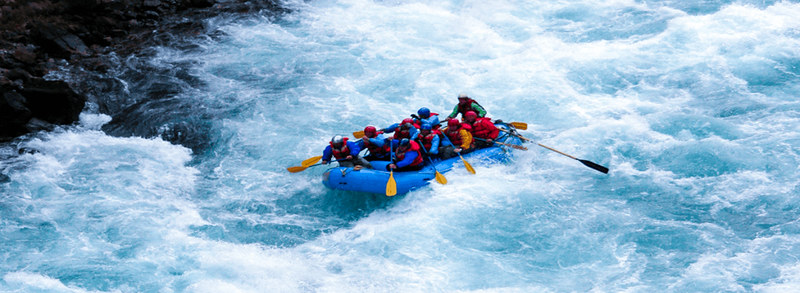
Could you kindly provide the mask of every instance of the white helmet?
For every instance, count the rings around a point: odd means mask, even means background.
[[[339,135],[335,135],[331,140],[331,143],[336,144],[340,144],[344,142],[344,140],[343,136]]]

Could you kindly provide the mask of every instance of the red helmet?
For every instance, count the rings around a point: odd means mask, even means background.
[[[451,127],[456,128],[460,127],[460,122],[456,119],[452,119],[448,121],[448,127]]]
[[[413,125],[413,119],[411,118],[405,118],[405,120],[404,118],[400,124],[402,125],[408,123],[412,123]]]
[[[464,118],[466,119],[470,119],[471,120],[477,118],[477,114],[473,111],[468,111],[464,114]]]
[[[375,127],[373,126],[367,126],[366,128],[365,126],[364,132],[365,136],[369,137],[367,138],[372,138],[376,136],[377,135],[377,131]]]

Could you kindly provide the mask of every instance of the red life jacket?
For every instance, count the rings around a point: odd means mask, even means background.
[[[417,166],[423,163],[424,160],[420,151],[420,146],[417,142],[413,141],[409,141],[410,143],[410,147],[404,151],[405,152],[400,153],[399,149],[395,149],[395,157],[397,162],[402,161],[407,153],[412,151],[417,153],[417,157],[414,160],[409,166]]]
[[[478,118],[471,124],[472,128],[471,132],[474,137],[485,139],[494,139],[498,137],[499,131],[494,125],[489,118]]]
[[[346,158],[347,156],[351,155],[347,143],[348,138],[344,136],[343,140],[342,147],[341,149],[337,149],[333,144],[333,142],[330,142],[331,150],[333,155],[337,160],[341,160]]]
[[[374,144],[369,140],[368,140],[364,142],[364,145],[368,150],[371,155],[378,155],[388,153],[391,151],[389,143],[383,143],[385,144],[381,147]]]
[[[430,150],[432,143],[433,138],[440,135],[440,131],[436,130],[432,130],[429,134],[425,135],[420,134],[419,133],[418,138],[424,148],[425,151]]]
[[[410,139],[410,129],[407,129],[403,130],[400,128],[399,128],[394,132],[393,139],[400,140],[404,139],[402,138],[406,138]]]
[[[458,147],[462,144],[462,140],[461,136],[458,132],[462,129],[460,128],[454,130],[449,127],[445,130],[445,134],[453,145],[455,146],[453,147]]]

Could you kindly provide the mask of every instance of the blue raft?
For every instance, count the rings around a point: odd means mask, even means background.
[[[340,190],[384,194],[389,177],[389,172],[385,171],[389,161],[371,161],[373,169],[362,169],[356,172],[353,168],[339,167],[330,168],[323,173],[323,184],[328,188]],[[396,181],[398,195],[426,186],[435,176],[435,170],[444,173],[456,167],[464,168],[464,164],[459,157],[455,157],[443,160],[433,159],[433,167],[426,158],[425,167],[418,171],[394,172],[393,176]],[[510,148],[495,144],[495,146],[479,149],[467,154],[463,155],[464,159],[471,162],[486,161],[502,162],[508,160]],[[508,144],[521,145],[522,141],[517,137],[501,131],[496,141]],[[499,123],[494,125],[501,129],[514,131],[507,124]]]

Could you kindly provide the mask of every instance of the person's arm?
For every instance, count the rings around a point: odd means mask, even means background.
[[[330,146],[326,146],[326,147],[323,152],[322,162],[325,164],[331,160],[332,155],[332,151]]]
[[[446,117],[451,119],[457,116],[458,112],[458,104],[456,104],[456,105],[451,113],[451,114]]]
[[[476,103],[473,102],[471,105],[472,110],[475,111],[478,117],[485,117],[485,116],[487,113],[481,106]]]
[[[391,133],[395,131],[398,126],[399,128],[399,123],[395,123],[387,127],[382,129],[382,132],[385,133]]]
[[[440,123],[439,116],[437,115],[432,115],[428,120],[429,124],[432,126],[438,125]]]
[[[438,152],[439,142],[440,140],[438,135],[435,135],[432,140],[430,150],[428,150],[428,154],[436,155]]]
[[[404,159],[396,163],[397,168],[401,168],[409,165],[415,160],[418,155],[418,152],[414,151],[409,151],[405,153],[405,155]]]
[[[350,150],[350,156],[351,154],[354,158],[357,157],[358,157],[359,153],[361,150],[361,149],[356,143],[347,141],[347,143]]]
[[[379,135],[374,138],[371,138],[369,139],[370,143],[378,147],[383,147],[385,142],[385,140],[382,135]]]
[[[413,127],[409,129],[409,134],[411,138],[411,140],[413,140],[418,136],[419,132],[420,131],[416,128]]]
[[[487,128],[489,131],[489,135],[488,137],[493,140],[497,138],[499,134],[500,131],[499,130],[489,119],[486,119],[486,122]]]

